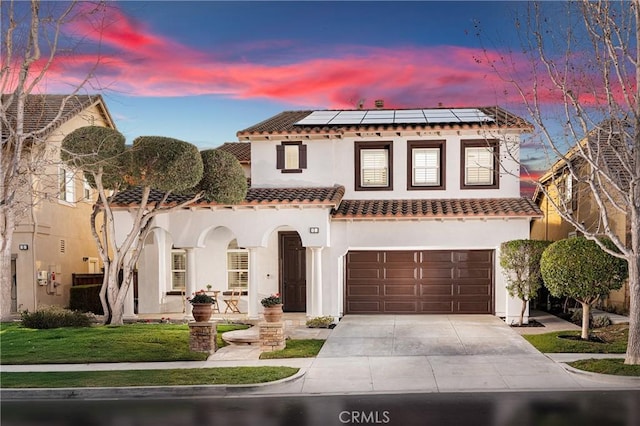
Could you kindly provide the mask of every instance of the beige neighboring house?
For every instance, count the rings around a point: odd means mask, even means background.
[[[46,141],[47,153],[42,166],[45,173],[31,176],[34,202],[29,210],[20,220],[13,237],[11,271],[13,277],[12,298],[12,312],[34,309],[48,305],[68,306],[73,273],[92,273],[102,271],[95,243],[91,234],[90,216],[96,195],[86,182],[81,172],[67,168],[60,162],[60,148],[62,139],[75,129],[89,125],[105,126],[116,129],[102,96],[78,95],[70,97],[66,95],[30,95],[27,102],[25,125],[26,132],[40,129],[55,121],[54,125],[42,137]],[[29,192],[25,190],[21,197],[30,197]],[[61,107],[63,113],[56,119]]]
[[[564,159],[559,160],[538,180],[546,189],[546,193],[538,188],[535,192],[533,198],[544,214],[544,217],[533,219],[530,239],[555,241],[581,235],[572,224],[561,217],[555,206],[568,211],[579,223],[583,223],[588,231],[604,234],[599,206],[583,177],[590,169],[580,157],[575,147],[566,157],[573,164],[576,175],[572,176]],[[608,168],[611,175],[617,176],[620,186],[628,188],[628,179],[618,157],[621,151],[619,147],[619,138],[603,129],[592,131],[589,137],[580,142],[584,148],[589,140],[593,150],[598,146],[604,147],[599,154],[603,168]],[[624,244],[629,244],[631,240],[630,222],[626,213],[616,210],[608,203],[608,215],[611,228]],[[604,301],[604,306],[611,306],[624,310],[629,310],[629,291],[627,283],[620,290],[612,291]]]

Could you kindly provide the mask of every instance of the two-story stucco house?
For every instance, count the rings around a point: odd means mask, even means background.
[[[207,285],[223,291],[240,286],[247,289],[239,306],[253,318],[261,312],[260,299],[271,293],[281,292],[285,312],[305,312],[309,316],[356,314],[492,314],[517,318],[520,301],[509,299],[497,254],[502,241],[529,237],[530,221],[542,213],[534,203],[520,196],[519,166],[517,157],[520,134],[531,130],[531,124],[498,107],[484,108],[460,108],[286,111],[237,133],[241,149],[250,148],[251,186],[244,202],[233,206],[201,202],[190,208],[157,217],[154,230],[146,242],[139,265],[138,312],[176,312],[183,306],[182,290],[188,294]],[[121,198],[118,221],[123,224],[129,221],[128,204],[136,199]]]
[[[12,277],[11,308],[12,312],[35,309],[46,305],[68,306],[73,273],[100,273],[100,267],[96,245],[92,236],[89,220],[96,195],[80,171],[68,168],[60,161],[60,149],[63,138],[77,128],[92,125],[116,128],[102,96],[37,94],[27,96],[23,130],[34,137],[26,142],[30,145],[35,138],[40,142],[36,148],[43,151],[41,155],[35,154],[38,173],[27,174],[25,189],[16,196],[27,206],[25,215],[21,217],[15,229],[12,244],[11,273]],[[13,125],[16,115],[15,105],[9,105],[6,115],[9,122]]]

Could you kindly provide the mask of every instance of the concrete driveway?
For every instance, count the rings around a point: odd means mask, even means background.
[[[577,377],[568,373],[563,367],[539,352],[499,318],[488,315],[346,315],[330,335],[316,359],[311,363],[302,379],[283,388],[272,388],[272,392],[319,393],[406,392],[462,392],[532,390],[567,390],[607,388],[603,383]]]
[[[346,315],[329,336],[318,357],[350,357],[455,355],[515,355],[538,354],[540,353],[496,316],[488,315]]]

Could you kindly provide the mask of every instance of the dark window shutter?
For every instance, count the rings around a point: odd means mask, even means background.
[[[303,144],[299,145],[299,168],[302,169],[306,169],[307,167],[307,145],[301,145]]]
[[[277,157],[276,161],[276,165],[277,169],[284,169],[284,163],[285,165],[284,156],[284,146],[282,145],[277,145],[276,148]]]

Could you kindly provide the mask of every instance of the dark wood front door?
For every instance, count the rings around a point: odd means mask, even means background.
[[[279,242],[280,284],[281,294],[283,298],[283,310],[286,312],[306,312],[306,249],[302,245],[301,239],[297,232],[279,232]]]

